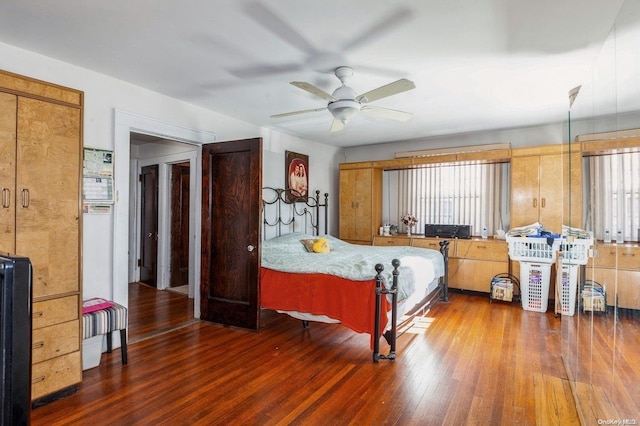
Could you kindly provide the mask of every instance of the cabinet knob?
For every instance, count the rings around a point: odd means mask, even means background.
[[[255,250],[255,246],[251,245],[249,245],[248,244],[247,249],[249,252],[253,252]]]

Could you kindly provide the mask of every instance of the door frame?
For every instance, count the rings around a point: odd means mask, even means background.
[[[114,109],[114,189],[116,200],[113,209],[113,266],[112,273],[113,277],[112,300],[128,308],[129,258],[129,238],[130,192],[130,133],[140,133],[172,140],[198,145],[216,142],[216,137],[214,133],[195,129],[191,129],[124,111]],[[201,186],[196,185],[194,193],[195,200],[193,207],[195,218],[193,245],[200,248],[201,210]],[[197,182],[201,181],[201,147],[198,147],[196,166],[192,171]],[[195,255],[193,271],[195,283],[200,281],[200,257]],[[194,318],[200,318],[200,297],[198,291],[194,296]],[[118,339],[114,344],[120,344]],[[120,338],[116,333],[116,339]]]

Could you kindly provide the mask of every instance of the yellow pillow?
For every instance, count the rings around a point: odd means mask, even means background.
[[[326,253],[330,251],[330,248],[328,243],[326,239],[321,237],[317,239],[314,243],[312,247],[313,251],[317,253]]]

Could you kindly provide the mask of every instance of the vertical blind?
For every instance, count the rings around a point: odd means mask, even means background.
[[[625,241],[638,241],[638,230],[640,226],[640,220],[639,216],[640,206],[639,196],[640,190],[640,153],[625,153],[611,155],[593,156],[589,157],[587,170],[589,186],[589,218],[586,228],[592,231],[597,239],[604,239],[607,229],[614,241],[618,231],[622,232]]]
[[[406,213],[413,214],[418,219],[417,230],[423,229],[425,224],[443,224],[472,225],[472,235],[480,235],[485,226],[490,236],[498,229],[504,229],[502,221],[505,206],[504,199],[509,190],[503,179],[507,164],[465,164],[463,165],[442,165],[414,169],[400,170],[398,178],[398,213],[400,217]]]

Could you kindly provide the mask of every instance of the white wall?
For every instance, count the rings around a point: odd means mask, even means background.
[[[285,150],[309,155],[309,194],[313,195],[317,189],[321,192],[321,198],[325,193],[329,193],[329,234],[337,236],[338,232],[339,163],[345,162],[344,149],[313,142],[267,129],[263,129],[261,133],[263,140],[263,185],[278,188],[285,187]]]
[[[5,44],[0,43],[0,69],[83,91],[84,95],[84,120],[83,137],[85,146],[106,149],[114,149],[114,122],[115,110],[125,111],[155,120],[194,130],[215,133],[216,141],[234,140],[261,136],[265,137],[265,183],[282,186],[283,182],[277,179],[278,173],[283,173],[284,151],[289,150],[305,153],[310,155],[312,188],[317,188],[337,195],[337,177],[333,176],[338,162],[344,160],[340,149],[271,132],[262,131],[259,127],[168,97],[111,77]],[[83,215],[82,269],[84,298],[95,297],[113,298],[113,264],[114,220],[113,215]],[[270,165],[277,160],[283,164],[276,169]],[[128,159],[127,168],[121,175],[129,176]],[[118,200],[128,206],[129,200]],[[128,240],[128,235],[123,235],[123,239]],[[120,155],[116,150],[114,156]]]

